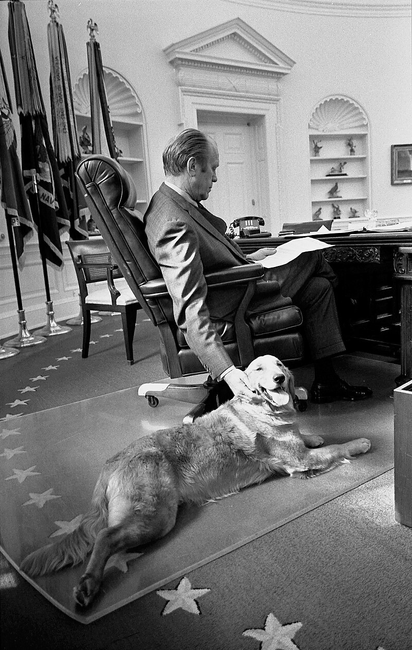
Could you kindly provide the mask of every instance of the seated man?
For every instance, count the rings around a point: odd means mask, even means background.
[[[234,366],[213,324],[213,319],[221,319],[231,314],[240,301],[240,294],[233,289],[218,301],[208,296],[204,273],[258,261],[271,254],[276,254],[276,249],[262,249],[246,257],[237,244],[226,236],[226,224],[224,220],[211,214],[199,202],[208,198],[213,185],[217,180],[216,170],[219,164],[219,154],[214,141],[196,129],[185,129],[168,144],[163,154],[165,181],[153,197],[144,218],[149,247],[160,267],[173,302],[175,321],[183,332],[190,347],[214,379],[224,379],[234,394],[251,393],[245,373]],[[353,400],[364,399],[373,393],[366,386],[350,386],[335,373],[330,357],[345,350],[340,331],[333,289],[337,279],[320,251],[303,254],[290,263],[265,272],[264,279],[258,283],[255,295],[249,309],[254,312],[264,311],[271,307],[270,281],[277,280],[284,296],[290,296],[303,312],[305,341],[315,367],[315,377],[311,392],[312,400],[319,403],[340,399]]]

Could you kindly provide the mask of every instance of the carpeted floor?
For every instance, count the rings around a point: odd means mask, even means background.
[[[0,582],[2,626],[1,643],[4,650],[26,647],[97,650],[145,649],[174,650],[181,649],[220,650],[294,648],[313,650],[351,649],[362,650],[407,650],[412,648],[410,581],[412,531],[395,523],[393,513],[393,472],[381,469],[382,475],[345,494],[315,509],[310,505],[303,515],[196,569],[191,569],[160,588],[84,627],[60,612],[34,590],[4,560]],[[24,359],[25,350],[13,360],[2,361],[2,371],[9,363],[6,404],[2,399],[3,417],[51,407],[51,381],[45,379],[26,404],[13,405],[15,392],[31,383],[31,379],[42,373],[58,377],[59,370],[44,370],[43,366],[58,365],[57,358],[72,356],[74,360],[70,383],[62,381],[70,360],[58,362],[65,367],[60,380],[53,381],[54,405],[74,402],[72,390],[86,398],[120,389],[162,376],[151,325],[143,322],[135,340],[136,366],[127,367],[121,334],[117,346],[117,355],[111,366],[118,375],[108,377],[96,366],[85,382],[76,379],[84,364],[90,365],[99,345],[93,346],[89,360],[81,360],[74,345],[67,354],[64,342],[48,341],[41,356],[30,349],[31,363]],[[389,384],[367,404],[366,410],[351,404],[312,406],[304,416],[307,428],[326,426],[325,434],[337,439],[344,428],[355,435],[364,435],[367,429],[383,427],[383,412],[391,412]],[[396,376],[397,365],[372,362],[370,366],[375,390],[380,389],[382,372]],[[316,481],[294,481],[294,490],[317,489]],[[109,339],[98,339],[99,329],[94,330],[105,361],[116,346],[102,352]],[[300,384],[310,376],[310,368],[295,371]],[[373,453],[341,469],[360,467],[364,460],[372,461]],[[139,333],[147,338],[139,361]],[[343,366],[349,361],[354,373],[359,362],[353,359],[342,359]],[[389,430],[387,437],[390,467],[391,434]],[[4,421],[6,430],[19,424]],[[143,364],[147,363],[142,376],[135,382]],[[99,331],[104,332],[109,326],[105,320]],[[247,507],[241,517],[247,521],[249,514]],[[272,490],[270,481],[261,488]],[[113,389],[118,378],[123,385]],[[221,503],[229,506],[233,501],[228,499]]]
[[[127,363],[120,315],[103,316],[101,321],[92,325],[89,355],[87,359],[81,359],[82,335],[82,326],[73,326],[71,332],[48,338],[45,343],[21,349],[17,356],[0,361],[0,369],[2,380],[0,384],[0,418],[23,415],[136,386],[146,381],[151,381],[162,378],[164,374],[161,366],[157,332],[143,311],[138,311],[134,341],[134,354],[135,364],[131,366]]]

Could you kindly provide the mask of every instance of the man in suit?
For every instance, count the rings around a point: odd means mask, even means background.
[[[229,267],[252,263],[277,252],[274,248],[262,249],[246,257],[235,242],[226,236],[226,222],[206,210],[199,201],[206,200],[217,178],[216,171],[219,164],[219,154],[215,142],[196,129],[185,129],[168,144],[163,154],[165,181],[153,197],[144,218],[149,247],[160,267],[172,299],[176,323],[183,332],[190,347],[197,355],[213,378],[224,379],[234,394],[251,392],[245,373],[234,366],[213,324],[213,320],[224,318],[231,314],[240,301],[240,294],[233,290],[226,292],[223,299],[215,300],[208,294],[204,273]],[[265,272],[264,280],[259,283],[249,308],[256,313],[271,308],[270,282],[276,280],[280,285],[283,296],[290,296],[303,312],[305,340],[315,366],[315,378],[311,391],[312,400],[319,403],[341,399],[354,400],[363,399],[371,395],[371,390],[364,386],[351,386],[338,377],[333,368],[331,357],[345,350],[340,331],[333,288],[336,284],[336,277],[321,252],[303,254],[289,264]]]

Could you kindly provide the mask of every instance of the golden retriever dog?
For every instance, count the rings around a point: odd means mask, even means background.
[[[22,562],[21,570],[31,577],[55,571],[69,564],[79,564],[92,551],[86,570],[74,591],[74,598],[80,606],[89,606],[101,586],[105,564],[111,555],[148,543],[166,535],[175,525],[179,504],[190,502],[198,504],[234,493],[247,486],[260,483],[272,475],[292,475],[298,473],[308,478],[327,471],[343,462],[370,449],[370,441],[364,438],[318,448],[324,442],[320,436],[301,434],[295,420],[293,379],[291,373],[277,358],[267,355],[255,359],[245,371],[255,394],[253,400],[239,395],[191,423],[160,430],[135,441],[106,462],[95,487],[90,510],[83,518],[78,528],[58,543],[48,545],[28,555]]]

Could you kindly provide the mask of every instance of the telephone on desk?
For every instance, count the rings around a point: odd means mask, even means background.
[[[270,237],[271,233],[265,231],[261,231],[260,226],[264,226],[266,221],[261,217],[250,216],[236,219],[230,224],[229,229],[233,233],[233,237]],[[237,227],[239,229],[237,233],[236,231]]]

